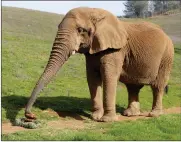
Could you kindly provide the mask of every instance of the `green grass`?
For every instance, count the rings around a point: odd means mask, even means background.
[[[167,115],[147,120],[141,120],[133,121],[120,122],[108,123],[101,123],[101,125],[99,125],[92,127],[88,127],[82,130],[82,129],[77,130],[65,129],[59,129],[47,128],[39,129],[27,132],[20,132],[8,135],[3,133],[2,138],[4,140],[82,140],[86,141],[91,140],[180,140],[181,138],[181,132],[180,125],[181,115],[179,114],[173,114],[171,115]]]
[[[49,57],[51,48],[56,32],[58,23],[62,20],[62,15],[53,14],[16,8],[2,7],[2,100],[2,122],[11,122],[13,123],[16,118],[20,118],[24,116],[24,109],[32,90],[36,82],[43,71]],[[90,130],[86,128],[80,131],[72,130],[57,131],[52,128],[38,129],[34,131],[26,132],[18,132],[14,134],[3,135],[2,139],[5,140],[82,140],[173,140],[180,140],[179,133],[179,121],[180,115],[166,115],[159,118],[132,122],[123,122],[103,124],[104,123],[96,123],[96,128]],[[32,111],[36,114],[38,118],[47,122],[52,120],[56,120],[60,119],[58,115],[48,115],[42,111],[49,109],[53,111],[68,111],[72,113],[76,113],[82,116],[89,117],[91,107],[88,87],[86,79],[85,66],[85,62],[84,55],[79,55],[72,56],[59,72],[56,77],[44,90],[39,96],[34,106]],[[180,62],[181,56],[181,43],[176,42],[175,45],[175,56],[173,68],[169,85],[170,86],[168,95],[165,95],[163,100],[164,108],[167,108],[175,106],[180,106],[180,100],[181,96],[180,92],[181,82],[181,71],[180,73],[181,66]],[[178,36],[179,19],[181,19],[181,14],[169,17],[166,16],[161,18],[145,19],[158,24],[164,27],[169,27],[167,32],[174,36]],[[120,114],[127,105],[127,91],[123,84],[119,84],[117,90],[117,112]],[[152,95],[150,87],[145,87],[141,90],[140,97],[141,106],[142,110],[150,110],[152,103]],[[105,128],[105,134],[101,130],[102,125]],[[177,25],[177,28],[171,24]],[[47,134],[51,131],[51,135]]]

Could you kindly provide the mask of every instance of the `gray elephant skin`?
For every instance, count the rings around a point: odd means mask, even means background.
[[[165,87],[167,86],[173,61],[174,49],[172,42],[159,26],[148,22],[140,22],[134,23],[121,21],[115,16],[106,10],[94,8],[79,7],[81,8],[76,8],[69,11],[58,26],[58,30],[55,38],[50,56],[46,67],[34,88],[25,109],[25,116],[29,119],[36,119],[35,115],[30,111],[35,101],[37,96],[40,92],[49,82],[69,57],[75,53],[80,53],[85,55],[86,63],[87,82],[88,82],[92,105],[92,119],[96,121],[116,121],[118,118],[116,114],[116,109],[115,105],[116,99],[116,92],[117,82],[120,81],[126,85],[128,93],[128,106],[124,113],[125,116],[135,116],[140,114],[139,93],[140,89],[145,85],[150,85],[153,93],[153,102],[151,111],[148,116],[158,116],[163,113],[162,108],[162,99]]]

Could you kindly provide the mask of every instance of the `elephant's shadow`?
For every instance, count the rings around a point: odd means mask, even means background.
[[[91,107],[91,103],[90,99],[86,98],[70,97],[66,96],[50,97],[42,96],[44,97],[39,97],[33,107],[39,108],[39,109],[43,110],[50,109],[54,111],[61,117],[71,117],[78,120],[85,120],[81,117],[83,116],[89,118],[90,118]],[[22,108],[24,108],[28,100],[28,97],[11,95],[12,96],[2,96],[2,107],[5,111],[6,118],[9,119],[12,124],[13,124],[15,120],[17,115]],[[122,113],[124,109],[123,107],[117,106],[116,107],[118,113]]]

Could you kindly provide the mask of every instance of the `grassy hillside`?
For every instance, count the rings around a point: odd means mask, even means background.
[[[161,15],[148,18],[142,19],[138,18],[134,19],[136,18],[123,18],[120,20],[129,21],[134,21],[132,22],[139,21],[147,21],[160,25],[164,31],[168,34],[175,43],[181,43],[181,22],[180,18],[181,16],[181,12],[179,13],[178,13],[170,15],[164,16],[166,15]]]
[[[32,38],[34,37],[35,38],[38,40],[45,40],[52,41],[54,38],[57,28],[58,24],[59,24],[63,17],[63,15],[61,15],[50,13],[37,11],[20,8],[2,7],[2,26],[3,36],[5,32],[16,34]]]
[[[24,107],[26,104],[33,88],[36,82],[43,71],[49,57],[51,47],[56,33],[58,22],[59,24],[63,16],[56,14],[17,8],[7,7],[2,7],[2,122],[14,122],[15,118],[20,118],[24,116]],[[159,119],[155,119],[140,121],[136,126],[134,122],[128,123],[121,122],[120,126],[118,123],[98,124],[91,121],[90,123],[97,126],[81,132],[72,130],[58,131],[51,137],[45,133],[53,130],[49,129],[33,131],[26,136],[27,132],[19,132],[12,134],[3,135],[3,140],[31,140],[33,135],[36,140],[88,140],[100,140],[98,139],[108,140],[112,139],[119,140],[125,139],[126,140],[139,140],[147,138],[151,140],[159,139],[164,140],[179,140],[179,121],[180,115],[176,115],[172,116],[164,116]],[[84,56],[78,54],[71,57],[59,72],[57,76],[44,90],[38,98],[33,108],[33,112],[38,116],[38,118],[47,122],[60,119],[59,115],[54,115],[46,112],[47,110],[52,112],[59,111],[68,111],[72,114],[76,114],[87,119],[90,114],[90,100],[85,71],[85,63]],[[167,108],[180,105],[181,67],[180,61],[181,55],[181,43],[175,39],[175,58],[170,83],[169,81],[170,89],[168,95],[164,95],[164,108]],[[181,37],[179,33],[179,28],[181,20],[181,14],[157,17],[148,19],[143,19],[159,24],[170,36]],[[123,84],[119,84],[117,90],[117,112],[120,114],[127,105],[127,94],[126,89]],[[141,91],[140,98],[142,110],[150,110],[152,105],[152,95],[150,87],[144,87]],[[139,131],[143,131],[150,134],[149,138],[142,133],[138,137],[138,133],[132,133],[140,126]],[[99,133],[99,129],[102,133],[101,126],[105,126],[104,129],[105,133],[103,138]],[[155,137],[155,133],[149,133],[153,129],[158,132],[157,137]],[[154,124],[159,124],[160,128],[153,127]],[[173,118],[176,123],[168,123],[169,119],[171,122]],[[173,127],[178,131],[167,129]],[[127,19],[134,21],[141,20],[139,19]],[[70,116],[66,116],[70,119],[75,120]],[[159,123],[163,121],[163,125]],[[158,138],[158,134],[162,137]],[[122,134],[118,133],[120,130]],[[143,126],[146,125],[147,129]],[[95,130],[98,134],[94,133]],[[130,128],[126,130],[128,126]],[[66,132],[66,138],[64,136]],[[108,128],[113,128],[112,130]]]

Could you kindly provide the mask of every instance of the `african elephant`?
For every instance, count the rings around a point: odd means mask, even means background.
[[[69,57],[75,53],[81,53],[85,55],[86,63],[87,80],[91,97],[92,105],[92,119],[98,121],[116,121],[117,119],[115,103],[117,82],[120,81],[126,85],[128,92],[128,106],[124,113],[127,116],[134,116],[140,114],[139,97],[138,97],[140,89],[145,85],[150,85],[153,92],[153,100],[152,109],[149,115],[152,116],[158,116],[163,113],[162,110],[162,99],[165,87],[167,86],[172,65],[174,53],[174,48],[172,42],[168,36],[164,33],[160,27],[154,24],[146,22],[142,22],[134,23],[121,21],[116,16],[105,10],[97,8],[93,8],[79,7],[81,8],[76,8],[69,11],[58,26],[58,30],[53,45],[49,60],[43,73],[37,83],[25,108],[25,116],[30,119],[35,119],[35,115],[31,112],[31,108],[35,101],[38,94],[57,72]]]

